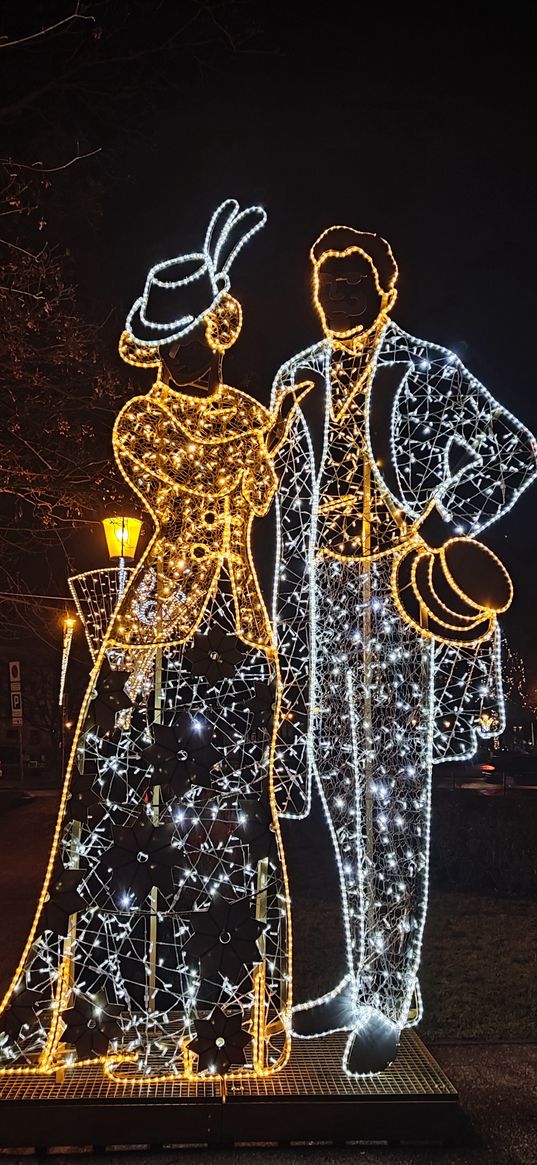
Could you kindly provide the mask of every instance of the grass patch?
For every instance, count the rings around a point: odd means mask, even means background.
[[[428,1038],[537,1039],[537,905],[534,901],[456,894],[436,894],[431,899],[426,928],[420,977],[424,1002],[424,1018],[419,1031]]]
[[[537,903],[534,896],[508,896],[497,893],[463,893],[432,883],[419,978],[424,1002],[424,1016],[419,1033],[430,1039],[537,1039]],[[293,908],[293,947],[295,998],[297,1003],[320,995],[336,986],[347,971],[339,902],[339,887],[330,838],[317,805],[305,822],[284,822],[284,839],[288,861]],[[520,823],[519,805],[509,811],[516,816],[512,830],[506,817],[497,810],[498,826],[511,836],[514,850]],[[492,839],[492,819],[485,805],[486,820],[483,824],[482,799],[473,812],[483,833]],[[459,814],[464,809],[468,820],[471,814],[467,803],[451,795],[452,812]],[[527,817],[534,826],[536,809],[526,806]],[[453,839],[457,833],[454,820],[446,833]],[[504,799],[503,813],[510,810]],[[508,856],[502,849],[502,860]]]
[[[424,1004],[424,1016],[419,1033],[427,1039],[537,1039],[537,902],[437,892],[431,896],[424,940],[420,980]],[[315,901],[300,898],[293,900],[295,983],[297,1001],[316,996],[334,987],[345,972],[344,944],[337,915],[338,899]]]

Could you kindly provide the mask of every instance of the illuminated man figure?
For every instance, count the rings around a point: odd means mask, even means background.
[[[294,708],[295,738],[290,745],[283,732],[275,761],[280,800],[287,816],[302,817],[309,813],[312,778],[322,799],[339,865],[349,972],[329,994],[294,1009],[295,1033],[311,1037],[332,1030],[349,1030],[344,1066],[352,1075],[380,1071],[394,1058],[401,1030],[420,1012],[417,976],[427,896],[431,763],[435,760],[472,755],[477,736],[500,732],[503,714],[496,615],[511,601],[510,579],[497,559],[473,538],[507,511],[536,474],[534,443],[530,433],[473,378],[453,353],[408,335],[389,319],[396,299],[397,268],[390,246],[380,237],[342,226],[324,231],[312,249],[314,299],[325,338],[284,365],[276,378],[274,396],[306,377],[316,385],[294,419],[292,436],[275,467],[280,479],[278,548],[274,608],[286,707]]]

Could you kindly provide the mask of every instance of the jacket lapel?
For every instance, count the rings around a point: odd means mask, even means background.
[[[387,487],[393,496],[398,497],[398,484],[395,466],[393,462],[391,443],[391,427],[395,400],[401,384],[412,366],[410,361],[404,360],[393,363],[383,363],[378,361],[370,391],[369,414],[369,426],[370,442],[374,460]]]
[[[412,368],[412,361],[404,359],[389,363],[382,360],[382,343],[370,391],[369,412],[369,423],[371,447],[381,476],[390,492],[397,497],[398,491],[396,471],[392,461],[391,444],[391,426],[395,400],[401,384]],[[296,384],[305,379],[313,380],[314,386],[301,403],[300,409],[310,436],[314,455],[316,476],[318,477],[323,459],[325,427],[330,407],[330,389],[322,372],[307,365],[296,368],[294,377]]]

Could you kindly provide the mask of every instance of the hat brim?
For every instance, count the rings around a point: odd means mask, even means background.
[[[199,319],[204,318],[201,313],[199,317],[187,316],[175,327],[171,326],[157,325],[150,327],[142,320],[141,313],[142,299],[138,299],[127,317],[125,328],[140,346],[148,345],[152,347],[157,346],[162,343],[170,343],[180,339],[192,331]]]
[[[210,312],[214,311],[220,299],[225,292],[224,288],[218,290],[214,295],[212,301],[195,316],[187,316],[175,326],[154,325],[150,328],[142,319],[141,314],[142,298],[136,301],[127,318],[124,330],[129,333],[140,347],[147,346],[153,348],[163,344],[169,344],[187,338]]]

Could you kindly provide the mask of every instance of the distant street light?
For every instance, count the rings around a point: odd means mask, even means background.
[[[63,622],[63,646],[59,696],[59,705],[63,705],[66,673],[74,628],[76,624],[76,620],[73,616],[65,615]]]
[[[69,656],[74,629],[76,624],[76,620],[73,616],[65,615],[63,622],[63,645],[60,683],[59,700],[61,720],[61,775],[63,779],[65,768],[65,736],[67,709],[67,704],[65,690],[65,682]]]

